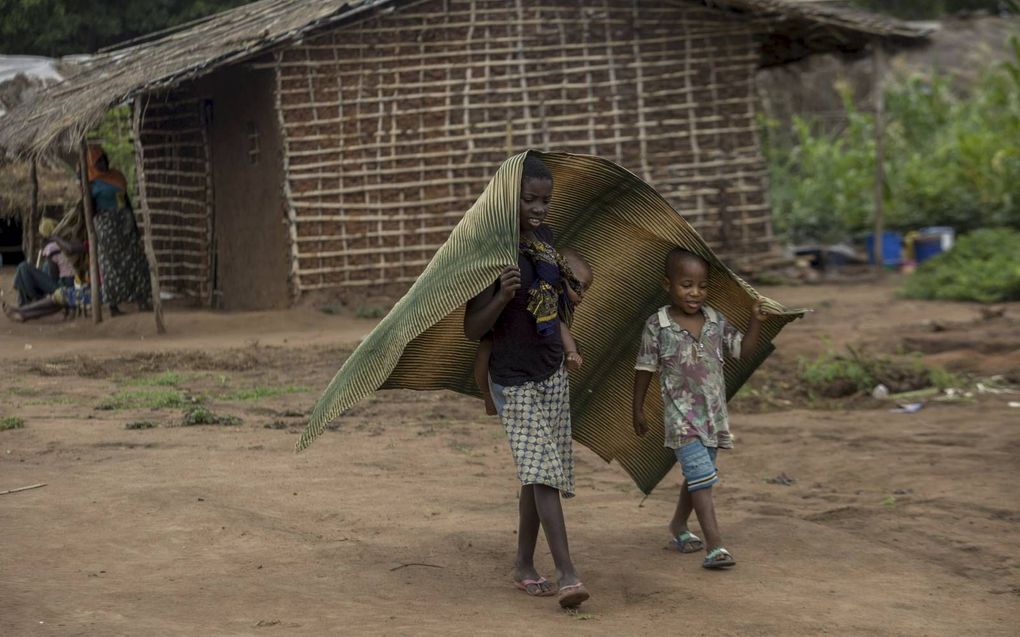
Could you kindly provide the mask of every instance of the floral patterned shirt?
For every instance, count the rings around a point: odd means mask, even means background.
[[[699,340],[678,325],[669,315],[669,306],[665,306],[647,320],[643,333],[635,369],[652,372],[659,371],[665,426],[665,447],[676,449],[684,440],[697,436],[708,447],[732,448],[733,444],[729,430],[723,365],[724,357],[739,357],[743,335],[719,312],[708,306],[702,308],[705,319]]]

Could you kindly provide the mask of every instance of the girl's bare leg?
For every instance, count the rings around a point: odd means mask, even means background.
[[[534,489],[534,498],[539,517],[556,566],[559,584],[561,588],[578,583],[579,579],[571,560],[559,490],[545,485],[532,485]]]
[[[540,576],[534,566],[534,555],[536,547],[540,522],[534,495],[534,485],[523,485],[520,492],[519,507],[518,549],[515,562],[514,577],[517,582],[529,579],[538,580]],[[545,592],[552,589],[552,583],[547,582],[540,585],[528,586],[528,592],[534,594],[539,591]]]

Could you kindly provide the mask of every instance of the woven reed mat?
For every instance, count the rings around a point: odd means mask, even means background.
[[[712,266],[707,302],[744,330],[756,292],[720,262],[694,229],[648,184],[615,163],[598,157],[563,153],[539,153],[554,176],[553,197],[547,223],[554,229],[558,248],[573,247],[593,265],[594,283],[575,315],[572,331],[585,354],[583,370],[571,374],[571,407],[574,439],[608,461],[617,460],[644,493],[649,493],[671,468],[676,458],[663,446],[662,403],[658,391],[650,391],[645,411],[650,430],[642,439],[633,435],[631,414],[633,368],[644,320],[669,300],[661,287],[665,254],[676,245],[706,257]],[[517,263],[519,191],[524,153],[507,159],[408,292],[348,358],[319,399],[296,449],[306,448],[332,420],[379,388],[444,389],[479,397],[471,372],[476,345],[465,338],[462,325],[465,303],[493,283],[505,266]],[[775,315],[764,323],[758,354],[750,361],[727,360],[724,368],[729,399],[774,349],[771,342],[784,325],[804,314],[765,298],[765,309]]]

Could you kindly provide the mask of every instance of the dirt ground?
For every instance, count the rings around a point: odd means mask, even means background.
[[[891,414],[889,404],[740,411],[731,417],[739,448],[722,456],[717,501],[724,538],[739,564],[727,573],[703,571],[699,557],[666,552],[666,525],[678,493],[676,472],[645,500],[622,470],[578,446],[578,497],[565,504],[572,551],[593,598],[577,612],[560,611],[554,599],[529,598],[511,586],[517,486],[503,431],[473,399],[447,393],[383,392],[348,413],[306,453],[293,454],[296,437],[318,393],[373,322],[306,309],[238,314],[176,311],[169,313],[170,335],[155,337],[149,315],[129,315],[97,326],[55,318],[25,326],[0,322],[0,415],[24,418],[25,428],[0,432],[0,491],[45,482],[45,487],[0,496],[0,635],[491,635],[522,634],[857,635],[1015,635],[1020,612],[1020,507],[1015,490],[1020,458],[1020,394],[977,394],[965,402],[930,402],[917,414]],[[898,301],[893,278],[880,283],[766,288],[765,294],[817,311],[786,329],[762,374],[791,368],[799,358],[848,344],[887,352],[910,347],[958,371],[1015,378],[1020,368],[1020,304],[1008,305],[1004,316],[984,319],[974,305]],[[231,425],[180,426],[184,409],[199,395],[214,413],[243,419]],[[541,540],[539,568],[551,577],[552,563]],[[785,474],[793,483],[768,481]]]

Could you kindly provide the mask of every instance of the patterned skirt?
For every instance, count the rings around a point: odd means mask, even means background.
[[[112,305],[117,305],[123,302],[134,302],[146,305],[151,299],[151,285],[148,265],[132,211],[128,208],[122,208],[118,210],[104,209],[95,216],[95,226],[100,276],[104,301]]]
[[[502,387],[503,404],[499,414],[508,436],[511,450],[520,480],[523,485],[540,484],[558,489],[564,497],[572,497],[574,493],[574,463],[572,450],[571,425],[569,397],[569,380],[565,369],[561,368],[545,381],[526,383],[522,385]]]

